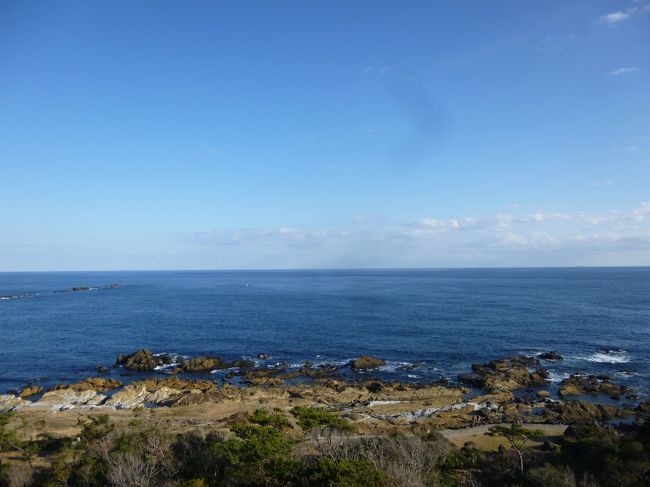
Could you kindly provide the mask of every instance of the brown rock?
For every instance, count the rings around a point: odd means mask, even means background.
[[[622,397],[635,400],[636,396],[632,390],[622,385],[617,384],[613,382],[607,377],[585,376],[579,374],[575,374],[560,383],[559,395],[563,397],[569,396],[590,395],[604,394],[614,399],[619,399]]]
[[[376,357],[363,355],[350,362],[353,369],[357,370],[366,369],[371,369],[376,368],[385,364],[385,361]]]
[[[140,371],[149,371],[153,370],[159,365],[163,364],[163,358],[160,356],[156,356],[150,351],[145,348],[130,355],[122,354],[117,357],[116,365],[124,365],[125,368],[129,370]]]
[[[209,372],[215,369],[223,368],[224,362],[220,357],[213,356],[215,357],[198,357],[194,358],[187,362],[182,363],[180,367],[184,372]]]
[[[79,392],[83,391],[92,390],[99,392],[106,392],[117,388],[123,386],[123,383],[115,379],[96,377],[91,377],[77,383],[69,384],[60,384],[51,388],[50,391],[67,389]]]
[[[37,386],[27,386],[19,393],[19,397],[24,399],[40,393],[44,391],[43,387]]]

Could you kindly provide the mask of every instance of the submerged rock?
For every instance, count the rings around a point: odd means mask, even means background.
[[[356,370],[369,369],[376,368],[385,364],[385,361],[379,358],[371,356],[363,355],[355,359],[350,362],[351,367]]]

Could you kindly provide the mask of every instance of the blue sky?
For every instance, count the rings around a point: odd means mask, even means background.
[[[369,1],[115,2],[0,2],[0,270],[530,266],[536,265],[650,265],[650,1],[408,2]]]

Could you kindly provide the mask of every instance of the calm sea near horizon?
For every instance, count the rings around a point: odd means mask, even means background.
[[[0,370],[0,394],[36,381],[45,385],[76,380],[94,374],[96,365],[112,365],[117,354],[145,347],[155,351],[189,356],[218,355],[225,358],[254,357],[259,353],[271,354],[272,359],[258,363],[262,367],[281,361],[296,366],[305,361],[342,364],[361,354],[373,354],[389,362],[374,374],[402,380],[429,381],[467,371],[472,363],[518,353],[533,354],[553,349],[566,357],[562,362],[546,363],[555,382],[573,371],[611,375],[638,391],[642,397],[650,396],[650,267],[624,268],[575,268],[391,270],[204,271],[0,273],[0,324],[2,359]],[[85,285],[91,290],[61,292]]]

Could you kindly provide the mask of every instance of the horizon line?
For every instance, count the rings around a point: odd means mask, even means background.
[[[419,271],[470,270],[515,270],[538,269],[627,269],[650,268],[650,265],[600,265],[596,266],[586,265],[571,265],[533,266],[495,266],[439,267],[324,267],[302,268],[209,268],[149,269],[100,269],[82,270],[78,269],[60,270],[0,270],[0,274],[31,273],[84,273],[139,272],[290,272],[313,271],[401,271],[406,270]]]

